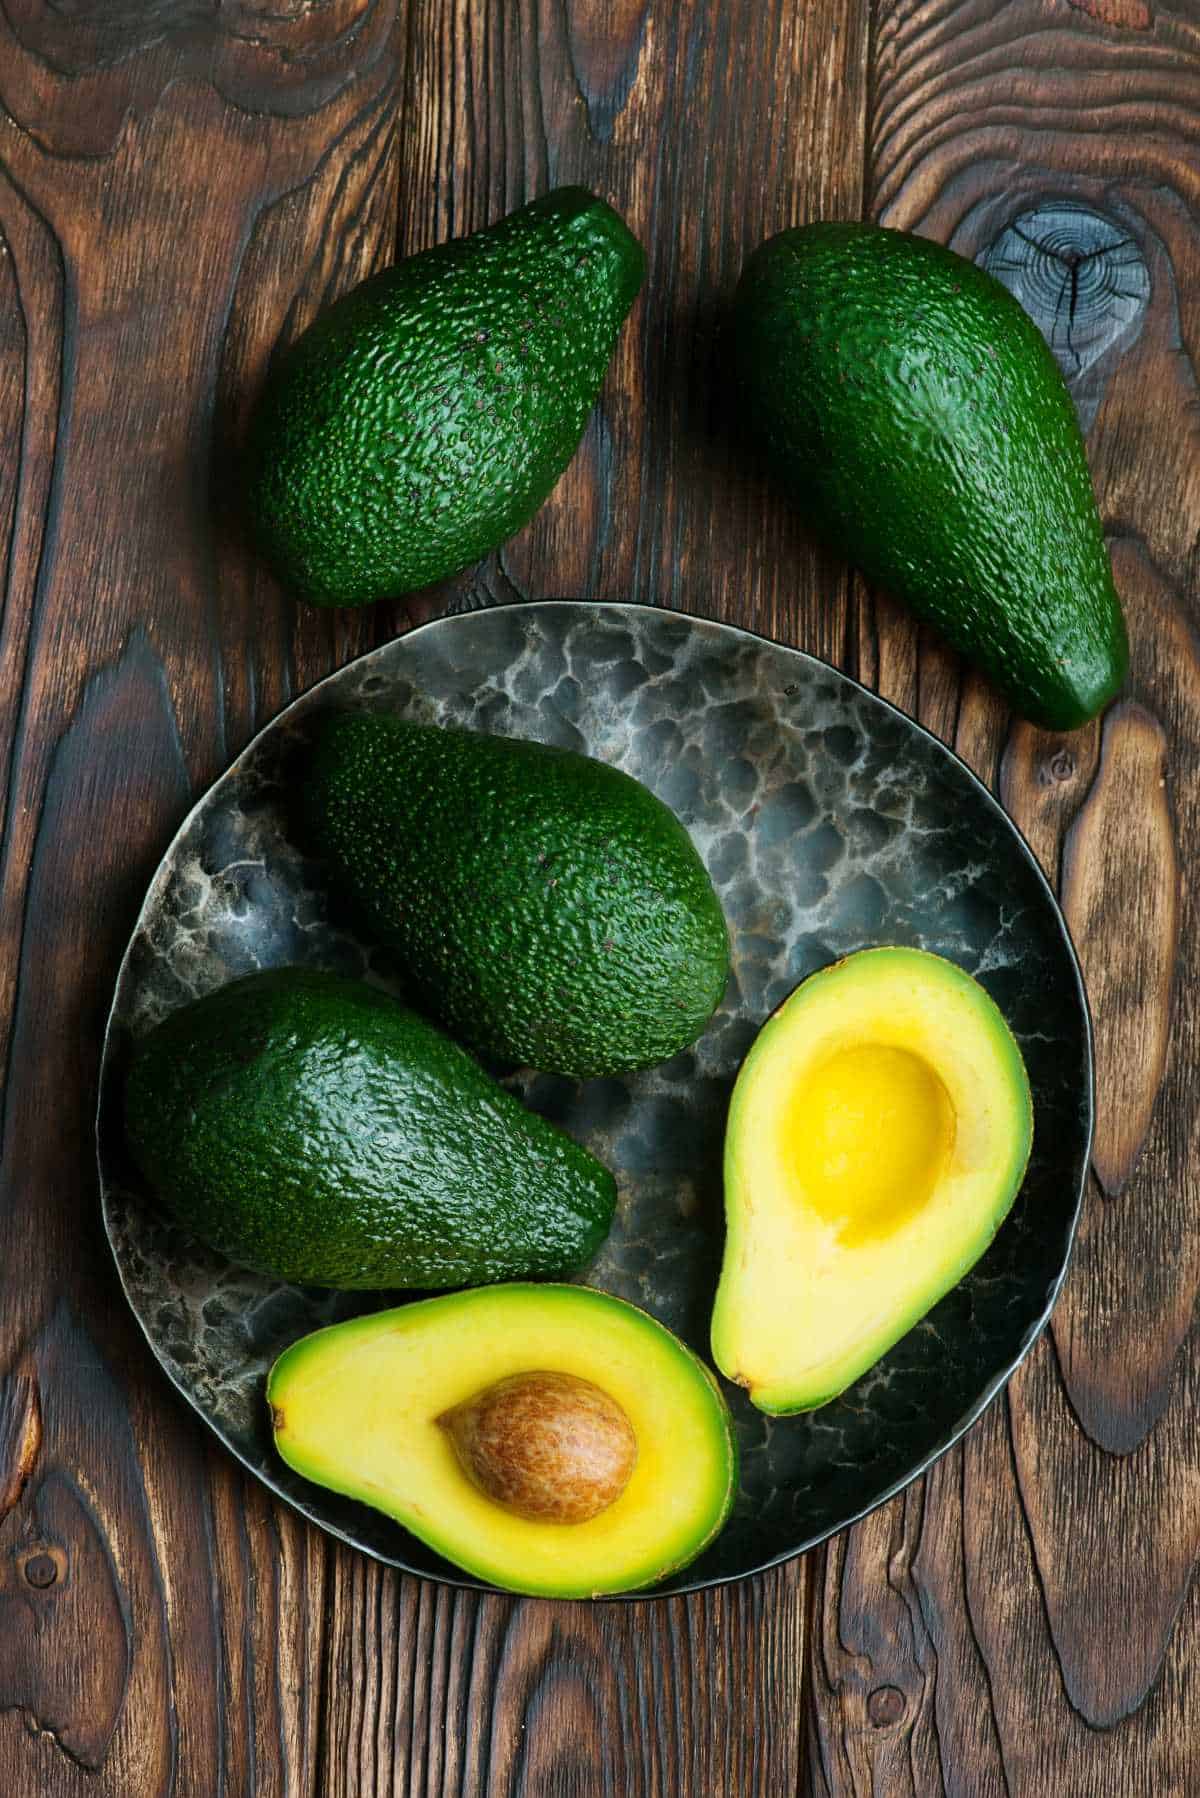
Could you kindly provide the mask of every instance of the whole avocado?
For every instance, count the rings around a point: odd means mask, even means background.
[[[319,317],[273,367],[253,424],[248,449],[248,499],[256,537],[286,584],[314,605],[355,605],[421,588],[477,560],[525,525],[542,504],[573,456],[644,270],[644,252],[615,211],[587,190],[562,187],[487,228],[413,256],[363,282]]]
[[[340,1288],[443,1288],[574,1271],[591,1258],[609,1230],[615,1205],[614,1178],[590,1154],[494,1083],[468,1054],[407,1008],[365,983],[318,971],[285,968],[244,977],[174,1012],[135,1045],[125,1090],[126,1133],[135,1160],[162,1202],[191,1232],[239,1264],[281,1280]]]
[[[385,714],[345,711],[324,720],[311,761],[307,803],[318,845],[369,929],[400,951],[418,996],[455,1035],[477,1049],[546,1071],[579,1077],[625,1072],[667,1059],[697,1038],[722,997],[729,968],[728,930],[708,874],[680,821],[646,787],[622,771],[582,754],[538,743],[418,724]]]
[[[1122,685],[1128,661],[1126,634],[1073,405],[1053,356],[1032,320],[1001,284],[970,262],[929,240],[865,223],[817,223],[777,234],[756,250],[743,271],[735,301],[734,354],[746,420],[816,528],[981,667],[1021,715],[1051,729],[1072,729],[1096,714]]]

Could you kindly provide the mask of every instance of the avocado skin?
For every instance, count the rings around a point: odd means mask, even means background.
[[[628,1071],[667,1059],[698,1037],[723,995],[729,964],[728,932],[712,883],[683,826],[667,807],[630,775],[585,755],[544,744],[418,724],[383,714],[346,712],[326,719],[311,761],[307,801],[317,843],[368,929],[399,950],[419,997],[460,1040],[508,1061],[579,1078]]]
[[[939,629],[952,646],[979,665],[1021,715],[1051,729],[1072,729],[1095,715],[1120,688],[1128,665],[1127,639],[1074,408],[1054,358],[1034,323],[1004,287],[975,265],[929,240],[867,224],[819,223],[781,233],[760,246],[743,270],[735,303],[734,354],[745,415],[771,463],[798,497],[811,523],[865,571]]]
[[[316,605],[348,606],[410,591],[454,573],[492,550],[531,520],[571,460],[645,270],[644,252],[614,210],[583,188],[559,188],[488,228],[415,255],[366,280],[321,315],[273,367],[251,429],[247,464],[250,516],[262,550],[290,589]]]
[[[590,1259],[609,1230],[615,1205],[614,1178],[590,1154],[494,1083],[470,1056],[413,1012],[362,982],[316,971],[287,968],[247,976],[175,1012],[136,1045],[124,1094],[127,1140],[146,1179],[182,1224],[235,1262],[277,1279],[338,1288],[441,1288],[574,1271]]]

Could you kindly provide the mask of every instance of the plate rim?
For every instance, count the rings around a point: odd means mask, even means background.
[[[548,598],[504,601],[467,611],[442,613],[353,657],[293,696],[253,733],[234,759],[207,785],[175,827],[147,883],[115,975],[101,1042],[93,1139],[102,1223],[124,1300],[161,1372],[212,1436],[250,1474],[311,1525],[384,1566],[446,1588],[541,1603],[623,1604],[661,1602],[751,1579],[789,1563],[850,1528],[902,1493],[957,1445],[1005,1389],[1046,1330],[1073,1259],[1092,1158],[1096,1120],[1094,1025],[1079,955],[1057,895],[1020,826],[962,756],[922,722],[827,659],[744,626],[698,612],[643,601]],[[677,618],[784,652],[817,672],[831,675],[899,721],[957,766],[1002,831],[1010,833],[1047,902],[1064,946],[1082,1018],[1087,1117],[1085,1142],[1060,1266],[1014,1358],[991,1379],[948,1436],[902,1476],[841,1521],[743,1570],[684,1579],[667,1590],[631,1591],[590,1599],[533,1599],[455,1571],[429,1572],[363,1544],[346,1530],[319,1517],[264,1470],[251,1464],[217,1427],[162,1356],[130,1292],[110,1224],[104,1152],[104,1121],[109,1102],[117,999],[152,900],[175,847],[221,784],[237,773],[268,732],[275,730],[293,709],[356,666],[422,634],[452,629],[483,612],[506,611],[529,613],[567,607],[593,612],[644,613]]]

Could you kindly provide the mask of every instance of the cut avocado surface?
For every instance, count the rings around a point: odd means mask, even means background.
[[[571,1285],[512,1284],[429,1299],[320,1330],[286,1349],[271,1370],[267,1391],[278,1452],[300,1475],[385,1512],[449,1560],[485,1581],[519,1592],[553,1597],[593,1597],[649,1586],[691,1561],[715,1537],[730,1511],[738,1477],[730,1415],[713,1376],[682,1342],[649,1315],[610,1295]],[[583,1455],[595,1457],[582,1471],[605,1482],[595,1513],[570,1522],[594,1506],[542,1505],[542,1516],[513,1510],[542,1475]],[[501,1447],[500,1463],[518,1470],[501,1503],[485,1489],[497,1463],[477,1448],[488,1420],[471,1432],[456,1428],[457,1418],[482,1400],[498,1404],[522,1439]],[[589,1417],[573,1432],[570,1387],[588,1389]],[[529,1401],[505,1408],[508,1389]]]
[[[979,983],[943,958],[908,948],[883,948],[855,954],[806,980],[765,1025],[741,1070],[730,1106],[725,1150],[726,1246],[711,1328],[714,1359],[763,1412],[781,1414],[814,1408],[833,1398],[866,1370],[957,1282],[985,1250],[1020,1189],[1032,1142],[1032,1100],[1021,1053],[1000,1011]]]

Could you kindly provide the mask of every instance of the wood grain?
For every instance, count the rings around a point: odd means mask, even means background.
[[[20,1364],[11,1367],[0,1382],[0,1523],[19,1501],[37,1463],[42,1439],[40,1396],[36,1375],[26,1359]]]
[[[360,0],[221,8],[57,8],[22,0],[0,22],[0,419],[10,446],[0,484],[6,579],[0,625],[0,1053],[5,1059],[2,1208],[6,1244],[0,1324],[0,1792],[16,1794],[307,1794],[314,1788],[320,1696],[324,1550],[210,1448],[164,1387],[119,1299],[97,1217],[91,1133],[98,1040],[120,948],[151,866],[189,801],[293,682],[343,648],[312,634],[291,650],[291,612],[211,525],[210,495],[226,478],[230,376],[241,391],[260,376],[266,349],[308,307],[365,271],[395,234],[394,102],[403,60],[396,6]]]
[[[1115,706],[1105,723],[1100,766],[1094,784],[1064,841],[1062,904],[1080,956],[1095,1017],[1096,1085],[1104,1100],[1097,1122],[1092,1164],[1105,1192],[1113,1196],[1125,1188],[1150,1125],[1166,1064],[1177,953],[1179,885],[1174,822],[1166,791],[1166,734],[1156,718],[1134,701]],[[1113,913],[1129,919],[1131,928],[1112,930]]]
[[[1194,1667],[1200,1642],[1200,1443],[1195,1299],[1200,1281],[1199,924],[1186,872],[1200,825],[1196,519],[1200,516],[1200,29],[1187,7],[1119,0],[676,0],[290,0],[124,6],[7,0],[0,26],[0,432],[15,452],[0,462],[0,1051],[5,1067],[0,1304],[0,1794],[428,1798],[780,1798],[784,1793],[1169,1798],[1200,1790]],[[593,1609],[475,1598],[402,1579],[312,1533],[233,1468],[167,1394],[117,1296],[95,1216],[89,1125],[99,1027],[121,944],[155,856],[193,795],[289,696],[362,648],[439,610],[556,593],[648,600],[729,618],[833,657],[921,716],[993,782],[1067,896],[1093,979],[1105,1117],[1075,1265],[1049,1337],[967,1441],[920,1485],[802,1566],[691,1600]],[[1059,218],[1063,202],[1088,209],[1112,255],[1106,312],[1071,368],[1135,647],[1130,697],[1106,724],[1064,739],[1020,725],[926,633],[806,542],[791,510],[745,459],[725,392],[722,314],[746,251],[785,223],[868,211],[983,256],[1020,217]],[[534,525],[476,569],[405,604],[354,614],[296,612],[244,545],[235,452],[268,357],[335,294],[388,257],[479,226],[551,184],[576,179],[612,198],[648,245],[649,276],[579,454]],[[1146,281],[1132,310],[1120,293],[1130,243]],[[1069,261],[1058,281],[1071,309],[1081,290]]]
[[[807,9],[785,0],[701,0],[543,9],[419,0],[412,9],[409,83],[401,110],[400,251],[486,223],[551,182],[581,181],[612,200],[648,248],[648,277],[577,457],[532,526],[479,567],[410,603],[412,617],[518,597],[636,598],[725,617],[837,654],[844,652],[849,577],[806,544],[791,511],[747,466],[724,409],[720,317],[746,254],[763,235],[810,214],[853,216],[860,212],[867,8],[844,0]],[[643,1608],[545,1606],[434,1593],[342,1553],[334,1557],[325,1732],[328,1798],[392,1789],[413,1798],[479,1795],[754,1798],[796,1790],[801,1756],[804,1576],[800,1567],[751,1587]],[[748,83],[770,97],[761,109],[743,106]]]
[[[351,1552],[335,1555],[330,1655],[340,1674],[329,1686],[325,1774],[329,1793],[522,1794],[524,1798],[677,1798],[678,1794],[746,1795],[795,1791],[799,1774],[799,1684],[804,1655],[803,1575],[799,1566],[716,1593],[646,1605],[564,1605],[475,1598],[392,1576]]]
[[[22,1246],[4,1290],[6,1559],[0,1602],[38,1629],[39,1653],[0,1652],[0,1790],[183,1792],[773,1792],[799,1777],[804,1580],[800,1568],[740,1591],[643,1611],[513,1605],[425,1589],[323,1545],[238,1476],[167,1401],[113,1296],[88,1199],[87,1126],[98,1028],[115,958],[154,854],[192,795],[278,706],[330,666],[428,611],[523,593],[590,591],[685,603],[840,648],[848,582],[808,551],[789,512],[740,466],[721,407],[719,306],[755,238],[799,215],[860,210],[866,50],[865,8],[840,1],[813,14],[786,4],[481,9],[442,3],[233,8],[56,9],[13,3],[0,59],[0,216],[10,254],[0,261],[0,406],[21,455],[0,486],[10,563],[0,643],[0,742],[9,779],[0,891],[9,1039],[5,1155],[7,1221]],[[236,451],[267,357],[337,291],[390,255],[477,226],[557,180],[587,180],[619,203],[651,248],[652,283],[579,457],[535,527],[468,577],[413,604],[360,615],[296,613],[247,551],[238,517]],[[748,52],[773,100],[735,134]],[[706,147],[725,136],[737,147],[716,171]]]
[[[1133,30],[1148,30],[1153,22],[1153,15],[1147,0],[1070,0],[1072,4],[1100,23]]]
[[[1189,887],[1175,881],[1194,837],[1198,471],[1195,397],[1200,348],[1196,99],[1200,98],[1200,34],[1186,10],[1017,0],[1008,5],[883,0],[875,15],[868,199],[875,214],[984,258],[1016,218],[1070,201],[1109,223],[1108,242],[1134,241],[1150,280],[1144,313],[1106,342],[1097,380],[1079,385],[1092,465],[1133,637],[1131,695],[1105,723],[1067,738],[1012,726],[930,645],[906,653],[890,606],[864,606],[863,669],[957,746],[1000,791],[1054,880],[1061,875],[1091,973],[1099,1049],[1098,1169],[1112,1195],[1090,1194],[1074,1266],[1051,1329],[999,1404],[917,1489],[831,1547],[815,1572],[810,1781],[815,1792],[1135,1797],[1200,1790],[1200,1755],[1192,1727],[1199,1610],[1191,1582],[1200,1540],[1200,1434],[1195,1423],[1196,1180],[1196,962]]]

